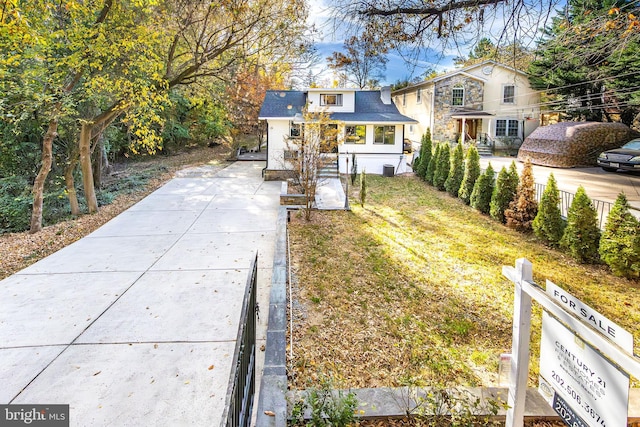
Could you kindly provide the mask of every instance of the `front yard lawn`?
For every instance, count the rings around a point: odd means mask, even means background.
[[[354,388],[410,385],[496,386],[499,355],[511,350],[513,286],[501,273],[502,265],[514,265],[516,258],[525,257],[533,263],[535,282],[542,284],[549,279],[634,334],[636,355],[640,347],[640,283],[612,276],[605,267],[580,265],[567,255],[544,246],[534,236],[517,233],[412,176],[387,177],[367,176],[367,198],[364,208],[357,204],[357,193],[351,193],[352,212],[314,212],[312,222],[305,222],[301,215],[293,214],[289,225],[294,283],[292,360],[289,360],[292,387],[304,389],[321,375],[332,375],[340,386]],[[529,378],[530,385],[537,384],[541,309],[534,307]],[[632,386],[639,387],[640,383],[632,378]]]

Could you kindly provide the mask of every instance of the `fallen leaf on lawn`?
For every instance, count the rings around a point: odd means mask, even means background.
[[[275,416],[276,414],[272,411],[267,410],[263,412],[265,413],[264,414],[268,416]]]
[[[210,365],[208,368],[208,370],[213,370],[214,369],[214,365]]]

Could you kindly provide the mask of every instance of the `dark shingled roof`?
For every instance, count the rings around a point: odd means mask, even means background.
[[[404,123],[418,123],[417,121],[401,114],[393,103],[385,104],[381,101],[380,95],[380,91],[355,91],[355,112],[351,113],[339,112],[330,114],[332,119],[347,122]],[[259,116],[261,119],[294,117],[296,113],[301,113],[306,101],[306,93],[302,91],[267,91]],[[290,104],[291,108],[287,108]]]
[[[306,102],[305,92],[299,91],[286,91],[267,91],[259,114],[259,118],[280,118],[289,117],[293,118],[297,113],[301,113]],[[289,110],[288,106],[292,106]]]

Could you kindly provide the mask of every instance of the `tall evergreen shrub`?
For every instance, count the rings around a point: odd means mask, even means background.
[[[433,184],[438,190],[443,191],[445,190],[445,183],[447,178],[449,174],[450,166],[450,147],[448,143],[441,144],[440,154],[437,160],[436,167],[434,173]]]
[[[514,200],[519,182],[519,178],[515,162],[512,161],[508,171],[504,166],[498,175],[497,181],[492,196],[490,207],[490,214],[492,218],[502,223],[506,222],[504,214],[505,210],[509,207],[509,203]]]
[[[440,158],[441,148],[441,144],[436,144],[435,148],[429,161],[424,177],[425,181],[433,185],[434,174],[439,156]]]
[[[481,173],[480,164],[480,160],[478,152],[475,146],[471,145],[467,151],[466,155],[463,179],[457,196],[462,199],[467,204],[469,204],[474,185]]]
[[[509,208],[504,213],[507,226],[521,232],[528,232],[532,231],[532,223],[536,216],[538,207],[535,197],[535,185],[531,161],[527,160],[524,166],[517,189],[515,199],[509,204]]]
[[[483,213],[488,215],[490,208],[490,204],[491,198],[495,184],[495,172],[490,163],[485,171],[476,181],[470,200],[471,206]]]
[[[420,154],[418,158],[419,161],[417,166],[414,170],[419,177],[426,180],[427,169],[431,160],[432,156],[432,145],[430,129],[428,127],[426,131],[422,137],[421,144]]]
[[[363,168],[360,175],[360,189],[359,196],[361,205],[363,208],[366,200],[367,189],[366,176],[366,170]]]
[[[559,191],[553,174],[550,174],[547,184],[540,201],[538,212],[532,224],[533,230],[537,237],[544,241],[552,246],[557,246],[563,234],[565,222],[562,218],[559,204],[560,200]]]
[[[598,261],[598,256],[600,233],[597,222],[597,213],[593,206],[592,202],[585,192],[584,188],[580,186],[577,191],[568,212],[567,219],[567,225],[559,245],[564,249],[568,250],[575,259],[582,263],[594,263]]]
[[[352,185],[355,185],[355,183],[357,176],[357,161],[356,154],[352,152],[352,160],[350,176],[351,176],[351,181]]]
[[[452,155],[449,173],[446,181],[445,182],[445,188],[452,196],[457,197],[464,175],[464,151],[462,146],[459,142],[454,150]]]
[[[601,238],[599,246],[599,254],[601,258],[611,269],[615,275],[630,278],[636,278],[640,277],[640,222],[630,213],[628,201],[624,193],[620,193],[617,198],[608,216],[604,231]]]

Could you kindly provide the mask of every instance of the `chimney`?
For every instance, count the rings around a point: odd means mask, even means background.
[[[387,105],[391,104],[391,87],[389,86],[385,86],[380,89],[380,95],[382,103]]]

